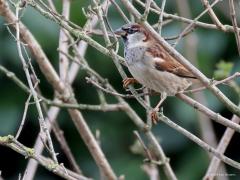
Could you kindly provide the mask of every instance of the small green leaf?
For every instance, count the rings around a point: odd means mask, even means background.
[[[231,62],[226,62],[223,60],[222,60],[216,65],[217,69],[214,72],[214,78],[218,80],[221,79],[223,79],[229,76],[231,72],[233,67],[233,63]]]

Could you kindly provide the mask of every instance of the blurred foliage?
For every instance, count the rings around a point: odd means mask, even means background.
[[[100,130],[101,134],[100,138],[102,148],[111,164],[118,175],[124,174],[127,180],[132,179],[142,180],[147,179],[146,174],[140,168],[144,158],[140,155],[131,153],[130,147],[135,143],[135,138],[132,132],[137,128],[123,112],[110,112],[106,113],[100,112],[83,111],[83,115],[86,119],[92,131]],[[223,78],[240,69],[239,57],[237,53],[235,38],[233,33],[225,33],[213,30],[198,28],[194,32],[197,38],[197,57],[199,69],[210,78],[213,76],[216,78]],[[164,124],[160,123],[152,129],[158,138],[167,156],[171,158],[170,162],[178,177],[183,180],[199,179],[204,175],[209,161],[207,153],[180,134]],[[27,95],[17,86],[4,75],[0,72],[0,135],[15,134],[19,126],[22,116]],[[55,24],[41,16],[41,15],[29,6],[24,13],[22,20],[31,31],[38,41],[58,72],[58,54],[57,50],[58,44],[59,27]],[[75,128],[66,110],[62,110],[57,118],[76,159],[86,176],[90,176],[98,179],[99,175],[98,169]],[[169,97],[163,105],[164,113],[175,122],[195,134],[200,135],[198,120],[195,110],[174,97]],[[26,79],[20,63],[17,53],[16,43],[7,30],[2,17],[0,17],[0,64],[4,66],[15,73],[22,81],[26,83]],[[122,86],[120,76],[110,58],[99,53],[96,49],[89,47],[87,51],[86,58],[91,67],[94,69],[110,82],[120,93],[126,93]],[[4,178],[9,179],[17,179],[19,173],[23,173],[27,162],[25,159],[11,150],[0,146],[0,169]],[[95,88],[85,82],[86,72],[80,71],[73,85],[79,103],[98,104],[99,100]],[[39,126],[34,105],[30,105],[28,114],[25,126],[19,140],[24,144],[32,147],[39,131]],[[83,1],[73,0],[71,3],[71,20],[81,26],[85,23],[86,19],[82,11],[82,7],[87,8],[91,1]],[[231,114],[208,90],[205,94],[210,108],[228,118],[231,118]],[[33,57],[32,61],[37,74],[41,81],[40,87],[44,95],[49,98],[53,98],[53,91],[40,71]],[[240,161],[239,153],[240,149],[238,133],[228,148],[227,154],[236,160]],[[166,37],[178,34],[182,29],[181,23],[175,21],[163,28],[163,36]],[[122,25],[124,22],[120,17],[112,6],[109,10],[109,19],[110,23],[114,29]],[[36,179],[60,179],[39,166],[39,171],[37,172]],[[201,2],[189,1],[193,18],[203,10]],[[141,117],[145,119],[145,113],[142,107],[134,99],[126,100],[136,111]],[[221,88],[233,102],[238,103],[237,95],[228,87],[221,86]],[[215,8],[220,20],[225,23],[231,24],[230,19],[226,16],[221,7]],[[59,159],[68,167],[70,167],[55,138],[54,139],[56,150],[59,154]],[[177,13],[176,1],[172,0],[167,2],[166,11],[170,13]],[[221,137],[225,129],[224,127],[213,123],[218,138]],[[239,172],[227,166],[228,171],[237,175],[230,178],[232,179],[240,179]],[[158,17],[151,13],[149,19],[152,23],[157,21]],[[106,95],[108,103],[117,102],[112,96]],[[211,23],[210,16],[206,15],[200,20]],[[61,12],[61,1],[55,1],[56,6],[58,11]],[[92,37],[103,45],[103,39],[97,35]],[[160,98],[159,97],[150,97],[154,106]],[[182,43],[176,48],[182,53],[185,51]],[[121,43],[119,54],[123,55],[123,48]],[[159,5],[161,1],[156,1]],[[221,61],[222,58],[227,61]]]

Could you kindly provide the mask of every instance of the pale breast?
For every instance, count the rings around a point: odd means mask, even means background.
[[[127,64],[131,65],[131,64],[142,60],[143,57],[146,50],[146,48],[142,46],[139,46],[130,48],[126,47],[124,51],[124,54]]]

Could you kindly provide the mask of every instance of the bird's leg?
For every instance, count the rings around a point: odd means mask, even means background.
[[[150,115],[151,115],[152,122],[155,124],[157,124],[158,120],[158,115],[157,114],[159,110],[159,108],[163,102],[164,102],[167,97],[167,95],[164,91],[162,94],[161,92],[161,98],[158,104],[157,105],[152,111]]]
[[[126,78],[121,82],[123,82],[123,86],[125,89],[130,85],[135,83],[139,83],[136,79],[132,78]]]

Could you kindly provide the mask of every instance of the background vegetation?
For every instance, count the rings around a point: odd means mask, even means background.
[[[136,140],[133,131],[137,129],[127,115],[121,111],[108,112],[81,110],[93,134],[100,130],[101,147],[106,156],[117,175],[124,174],[126,179],[147,179],[148,175],[141,169],[144,157],[132,150]],[[186,57],[189,52],[193,52],[196,59],[195,65],[208,77],[220,76],[224,77],[240,70],[240,61],[234,33],[227,33],[217,30],[202,28],[196,28],[191,34],[183,38],[177,46],[177,50]],[[152,128],[164,151],[170,159],[170,163],[179,179],[201,179],[205,174],[210,160],[207,152],[175,130],[161,122]],[[23,91],[3,73],[0,73],[0,135],[4,136],[10,134],[15,135],[19,127],[28,95]],[[23,23],[27,26],[39,43],[54,67],[58,72],[59,54],[57,50],[59,38],[59,26],[44,17],[31,7],[27,6],[21,19]],[[78,164],[86,176],[96,179],[100,177],[98,169],[85,144],[79,136],[66,109],[62,109],[57,118],[60,127],[64,133],[66,139]],[[170,97],[165,101],[163,106],[164,114],[173,121],[201,138],[208,130],[202,132],[199,114],[191,107],[175,97]],[[26,78],[18,54],[15,41],[6,28],[4,18],[0,16],[0,64],[13,72],[27,85]],[[127,93],[122,87],[122,79],[111,59],[89,46],[85,57],[91,68],[95,70],[103,77],[107,79],[118,92]],[[4,146],[0,146],[0,168],[3,178],[10,179],[17,179],[19,174],[23,174],[28,162],[24,157]],[[88,76],[84,70],[80,70],[73,84],[74,93],[79,103],[90,104],[99,104],[98,94],[95,87],[86,82],[85,76]],[[25,124],[18,140],[23,144],[32,148],[39,131],[39,123],[37,118],[35,104],[29,106]],[[90,5],[92,1],[85,1],[71,0],[70,20],[82,27],[86,23],[86,18],[82,10]],[[216,97],[207,90],[203,90],[203,95],[206,106],[230,120],[233,116]],[[32,63],[40,82],[39,86],[44,96],[52,100],[54,94],[53,89],[40,70],[33,57]],[[214,11],[223,24],[232,24],[229,14],[228,1],[222,1],[214,7]],[[240,158],[239,154],[240,148],[239,134],[235,133],[230,143],[225,154],[229,157],[239,162]],[[185,25],[178,21],[172,21],[163,27],[162,37],[168,37],[179,34]],[[114,7],[110,6],[108,14],[108,19],[114,30],[125,23]],[[185,1],[188,7],[190,18],[195,17],[205,9],[200,1]],[[164,11],[172,14],[176,13],[181,16],[181,3],[174,0],[168,0]],[[51,133],[58,159],[67,167],[72,168],[53,134]],[[220,84],[220,88],[235,104],[239,104],[239,95],[231,87]],[[34,179],[59,179],[59,177],[39,166]],[[142,119],[146,119],[145,109],[134,99],[125,99]],[[211,122],[217,142],[221,139],[226,127],[209,120],[205,120]],[[240,172],[226,165],[227,172],[234,175],[223,178],[240,179]],[[156,23],[158,16],[150,12],[148,19],[150,23]],[[116,99],[111,95],[105,94],[108,103],[115,103]],[[62,1],[54,1],[57,11],[61,13]],[[212,23],[211,19],[207,13],[199,21]],[[98,35],[93,35],[93,39],[104,45],[104,39]],[[160,98],[154,95],[151,100],[154,106]],[[237,2],[235,7],[239,18],[240,6]],[[123,49],[121,41],[119,55],[123,56]],[[119,1],[116,1],[122,8],[128,17],[128,14]],[[136,7],[142,12],[145,10],[135,3]],[[155,1],[160,6],[162,1]],[[189,49],[189,45],[196,49]],[[99,24],[96,29],[100,29]],[[45,150],[44,155],[48,154]],[[13,6],[9,6],[14,10]]]

